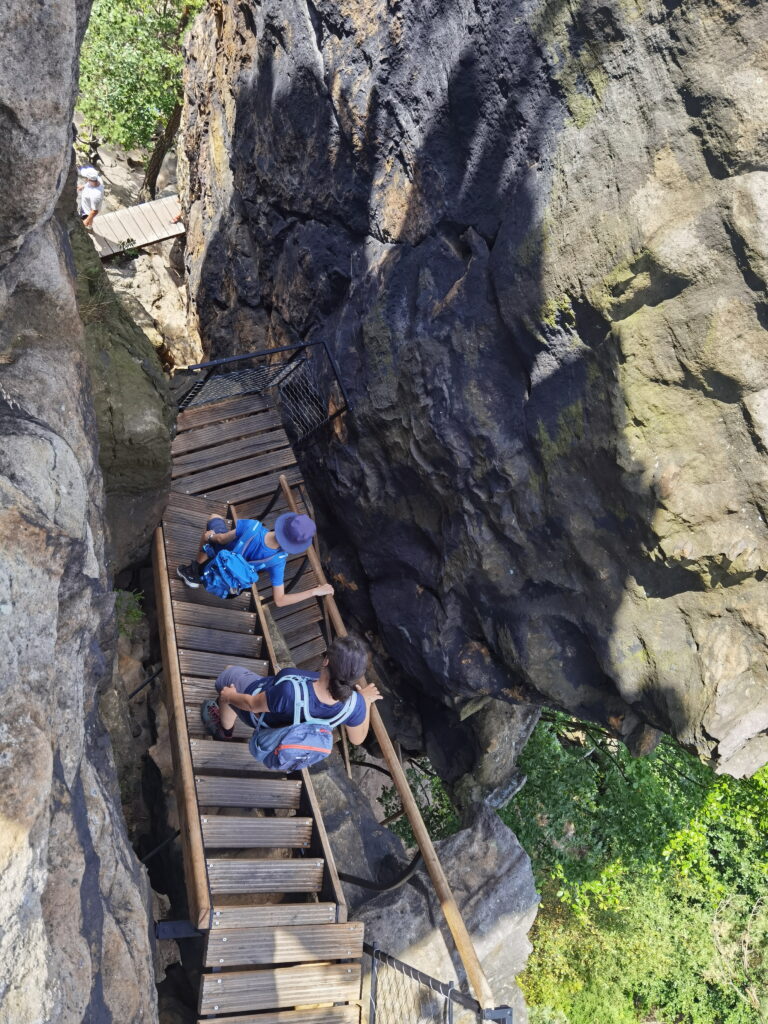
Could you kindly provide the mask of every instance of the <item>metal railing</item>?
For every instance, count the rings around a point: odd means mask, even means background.
[[[267,394],[276,399],[292,442],[296,444],[304,443],[326,424],[349,409],[347,393],[327,344],[323,341],[313,341],[218,359],[188,367],[175,376],[183,393],[178,403],[180,411],[238,396]]]
[[[496,1021],[513,1024],[513,1010],[507,1007],[491,1009],[481,1007],[477,1000],[462,992],[451,982],[442,982],[365,942],[364,951],[370,959],[370,985],[367,1024],[473,1024],[484,1021]]]

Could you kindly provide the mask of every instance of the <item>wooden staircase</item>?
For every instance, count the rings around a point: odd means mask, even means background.
[[[206,736],[200,717],[200,701],[215,695],[214,679],[229,664],[243,665],[264,676],[277,671],[261,598],[272,593],[266,573],[252,592],[224,602],[201,589],[190,589],[175,575],[178,564],[192,560],[207,519],[213,515],[258,518],[276,490],[281,472],[293,483],[301,479],[295,457],[270,398],[249,394],[181,412],[173,448],[173,490],[154,542],[154,565],[165,675],[165,690],[179,806],[190,919],[206,936],[198,1018],[210,1024],[359,1024],[363,925],[347,921],[347,910],[309,773],[291,776],[265,771],[251,756],[245,742],[252,731],[238,721],[233,742],[216,742]],[[317,670],[326,642],[319,627],[323,617],[318,601],[311,598],[297,605],[270,610],[287,639],[296,665]],[[318,575],[308,566],[299,583],[301,590],[316,585]],[[289,507],[281,494],[266,520],[270,523]],[[286,585],[304,561],[298,555],[286,564]]]

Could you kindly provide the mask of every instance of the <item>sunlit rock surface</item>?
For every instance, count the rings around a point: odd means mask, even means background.
[[[113,598],[106,569],[103,484],[98,464],[97,433],[82,326],[75,300],[73,257],[65,229],[53,213],[71,162],[71,118],[77,69],[76,55],[90,4],[71,0],[31,5],[12,0],[0,11],[0,34],[4,41],[0,121],[3,131],[2,176],[8,199],[0,210],[0,537],[0,675],[3,700],[0,722],[0,1018],[1,1024],[135,1024],[156,1020],[146,877],[126,839],[109,740],[96,711],[96,690],[112,670]]]
[[[288,5],[266,0],[258,5],[225,2],[201,17],[188,48],[182,179],[188,209],[190,290],[203,341],[214,355],[296,340],[325,338],[337,358],[354,407],[343,434],[315,447],[306,461],[332,563],[355,585],[344,602],[377,635],[418,696],[427,733],[438,705],[473,711],[487,699],[552,703],[611,727],[641,750],[661,728],[733,774],[750,773],[768,759],[768,618],[762,582],[767,565],[768,350],[765,340],[768,257],[768,7],[743,0],[547,0],[317,1]]]

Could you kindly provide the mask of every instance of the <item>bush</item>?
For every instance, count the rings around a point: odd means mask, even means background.
[[[115,590],[115,612],[119,635],[133,638],[138,627],[145,617],[142,608],[143,597],[141,593],[134,591]]]
[[[534,734],[520,761],[529,782],[501,813],[531,855],[543,902],[532,935],[534,950],[520,983],[536,1013],[560,1013],[569,1024],[642,1024],[764,1024],[768,1019],[768,914],[764,901],[768,888],[768,770],[762,769],[751,781],[719,777],[666,738],[651,757],[636,760],[597,727],[549,713]]]

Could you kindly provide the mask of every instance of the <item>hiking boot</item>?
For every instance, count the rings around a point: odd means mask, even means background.
[[[201,718],[205,727],[207,732],[216,740],[231,740],[233,737],[233,729],[228,732],[222,728],[221,724],[220,711],[217,701],[210,699],[203,702],[201,706]]]
[[[189,588],[198,588],[200,585],[200,568],[197,562],[192,562],[187,565],[179,565],[177,568],[177,574]]]

